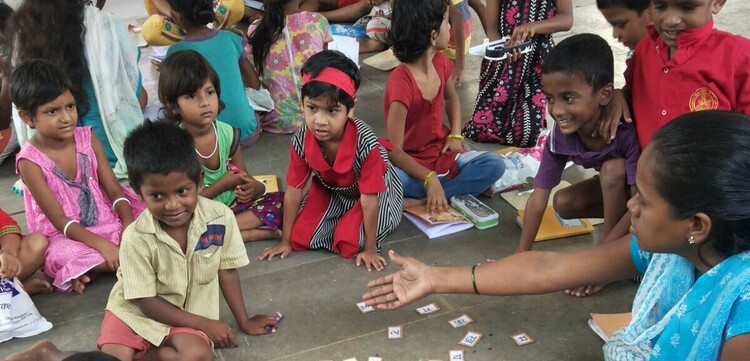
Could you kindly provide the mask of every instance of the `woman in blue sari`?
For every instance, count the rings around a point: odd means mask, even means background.
[[[390,254],[392,262],[403,267],[401,271],[370,282],[367,286],[376,288],[363,296],[367,303],[381,309],[395,309],[433,293],[454,293],[504,295],[547,293],[588,284],[601,284],[632,278],[640,274],[644,277],[634,300],[633,319],[628,327],[616,332],[604,347],[605,359],[611,360],[741,360],[750,355],[750,117],[730,112],[709,111],[686,114],[661,128],[639,159],[636,181],[638,192],[627,204],[633,218],[630,237],[572,253],[524,252],[492,262],[471,267],[442,268],[428,266],[412,258]]]

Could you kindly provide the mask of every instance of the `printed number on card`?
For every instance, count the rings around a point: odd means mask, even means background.
[[[452,327],[457,328],[465,326],[473,322],[472,318],[465,314],[455,319],[448,321]]]

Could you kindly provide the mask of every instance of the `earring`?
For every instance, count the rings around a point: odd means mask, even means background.
[[[693,244],[695,243],[695,240],[693,236],[690,236],[687,241],[688,243],[692,245]]]

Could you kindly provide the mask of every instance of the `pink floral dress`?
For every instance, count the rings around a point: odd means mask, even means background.
[[[275,104],[275,109],[270,118],[262,121],[263,130],[275,133],[292,134],[304,124],[304,117],[300,111],[301,99],[299,99],[299,90],[301,86],[300,68],[313,55],[323,50],[325,44],[332,41],[332,35],[327,19],[317,13],[303,11],[285,16],[291,42],[288,48],[285,31],[281,32],[280,38],[273,43],[263,65],[263,74],[260,74],[260,79],[267,88]],[[252,62],[253,48],[247,44],[245,52]],[[256,25],[252,24],[248,29],[248,36],[254,32]],[[290,62],[290,49],[294,60]]]
[[[29,231],[43,233],[49,240],[49,246],[46,252],[44,268],[45,274],[53,280],[53,285],[63,292],[71,291],[71,281],[79,277],[105,261],[100,253],[81,242],[70,239],[57,230],[41,209],[26,186],[24,184],[24,200]],[[87,184],[96,209],[95,223],[85,227],[90,231],[99,235],[119,246],[122,226],[117,214],[112,210],[112,202],[99,184],[97,160],[91,145],[92,127],[79,127],[75,129],[74,138],[78,157],[76,175],[70,181],[83,183],[84,175],[88,175]],[[81,223],[82,210],[79,202],[80,188],[70,185],[55,172],[57,166],[48,156],[28,142],[24,146],[16,157],[16,170],[20,160],[25,159],[39,166],[51,191],[67,216]],[[145,207],[130,188],[122,187],[126,195],[130,200],[135,218]],[[83,168],[83,163],[87,163],[87,167]]]

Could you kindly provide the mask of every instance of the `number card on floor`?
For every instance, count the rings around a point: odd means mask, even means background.
[[[392,340],[393,339],[400,339],[403,337],[402,333],[403,329],[403,326],[389,326],[388,329],[388,339]]]
[[[461,345],[469,347],[475,347],[478,342],[479,342],[483,335],[480,333],[472,331],[468,331],[464,336],[459,343]]]
[[[465,314],[455,319],[448,321],[450,325],[454,328],[457,328],[465,326],[473,322],[472,318]]]
[[[525,333],[520,334],[511,336],[514,341],[520,346],[526,345],[534,342],[534,340],[529,336]]]
[[[359,302],[361,303],[357,303],[356,306],[361,313],[368,313],[376,310],[371,306],[366,305],[365,302]]]
[[[449,360],[454,361],[464,361],[464,351],[462,350],[450,350],[449,353]]]
[[[424,306],[416,308],[415,309],[416,312],[421,315],[424,315],[436,312],[440,310],[440,308],[437,304],[433,303]]]

